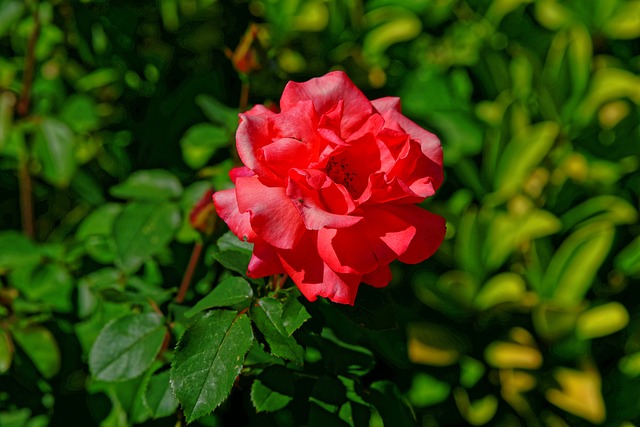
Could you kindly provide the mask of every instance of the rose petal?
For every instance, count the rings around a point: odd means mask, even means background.
[[[384,97],[371,101],[373,106],[378,112],[382,114],[388,111],[394,111],[401,112],[401,102],[400,98],[396,97]]]
[[[284,269],[277,254],[277,249],[260,239],[259,238],[254,244],[252,257],[248,266],[247,273],[248,277],[257,278],[284,273]]]
[[[318,231],[318,245],[317,250],[320,256],[327,265],[333,270],[339,273],[346,273],[363,275],[372,271],[378,268],[378,260],[369,242],[360,227],[352,227],[354,228],[332,229],[323,229]]]
[[[407,249],[398,259],[402,262],[410,264],[415,264],[423,261],[434,254],[444,239],[446,228],[446,222],[444,218],[418,207],[413,205],[406,205],[398,206],[390,205],[386,207],[387,211],[401,220],[414,225],[416,230],[415,236],[411,240]]]
[[[416,227],[412,223],[395,214],[398,209],[390,209],[390,205],[380,205],[363,207],[363,215],[365,218],[361,226],[366,231],[365,236],[368,240],[378,260],[380,265],[387,264],[396,259],[407,251],[410,243],[417,233]]]
[[[348,194],[337,189],[337,185],[330,180],[323,172],[315,170],[301,170],[295,169],[290,171],[286,193],[301,216],[307,229],[318,230],[325,227],[338,228],[351,227],[363,218],[355,215],[346,215],[356,207]],[[325,203],[321,195],[331,197],[330,204]],[[336,213],[330,212],[332,208],[344,208]]]
[[[319,115],[327,113],[340,101],[344,101],[344,107],[341,124],[341,137],[345,139],[361,126],[371,114],[373,110],[370,102],[364,95],[353,83],[343,71],[333,71],[320,78],[315,78],[303,83],[289,82],[283,92],[280,103],[282,111],[296,108],[296,104],[303,100],[312,100]]]
[[[374,287],[379,288],[384,287],[388,285],[392,278],[392,274],[389,265],[385,264],[386,265],[380,265],[378,269],[371,272],[367,274],[362,277],[362,282]]]
[[[230,229],[239,239],[252,242],[257,237],[251,226],[249,213],[240,213],[238,206],[235,189],[229,189],[215,192],[212,197],[218,216],[226,222]]]
[[[400,179],[393,178],[389,181],[384,173],[378,173],[370,175],[366,189],[357,200],[357,205],[370,204],[381,204],[390,202],[399,203],[418,203],[424,200],[425,196],[417,194]]]
[[[279,251],[278,254],[285,272],[289,275],[305,297],[311,301],[315,301],[318,296],[327,298],[334,302],[353,305],[360,281],[360,275],[344,274],[336,273],[319,257],[317,247],[317,232],[307,232],[294,250]]]
[[[430,177],[434,191],[441,185],[444,177],[442,165],[443,163],[442,150],[439,139],[433,134],[425,130],[403,115],[394,110],[388,110],[383,116],[386,122],[393,122],[397,123],[410,135],[412,140],[416,141],[419,145],[422,153],[426,158],[420,157],[419,168],[416,170],[417,174],[423,177]],[[403,170],[411,170],[404,166]]]
[[[236,145],[239,156],[245,166],[253,171],[259,176],[268,184],[277,185],[282,182],[282,177],[277,176],[265,163],[263,148],[267,145],[272,143],[272,138],[270,134],[272,119],[275,114],[265,109],[268,112],[261,114],[250,114],[250,112],[244,114],[240,114],[240,122],[236,134]]]
[[[253,171],[248,168],[244,166],[233,168],[229,171],[229,176],[232,182],[235,184],[238,177],[250,177],[256,175]]]
[[[236,193],[238,208],[241,213],[249,212],[251,227],[255,233],[268,243],[278,248],[285,249],[292,248],[305,231],[304,224],[298,212],[282,187],[266,187],[256,176],[246,178],[237,178]]]

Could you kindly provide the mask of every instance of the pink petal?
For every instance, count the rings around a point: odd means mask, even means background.
[[[343,71],[333,71],[321,77],[312,79],[303,83],[289,82],[283,92],[280,103],[282,111],[296,108],[296,104],[304,100],[312,100],[316,110],[320,115],[327,113],[338,103],[342,100],[344,104],[344,110],[340,127],[342,131],[341,137],[346,138],[364,123],[371,114],[373,110],[370,102],[364,95],[353,83]]]
[[[367,274],[362,277],[362,282],[377,288],[381,288],[387,286],[391,280],[392,276],[390,268],[388,264],[380,265],[378,269]]]
[[[354,228],[334,229],[323,229],[318,231],[318,253],[325,263],[333,270],[340,273],[360,274],[359,275],[368,273],[378,268],[378,261],[375,254],[360,227],[352,227]]]
[[[384,97],[371,101],[373,106],[378,112],[382,114],[388,111],[394,111],[401,112],[401,102],[400,98],[396,97]]]
[[[424,157],[417,165],[420,168],[415,172],[422,177],[430,177],[434,192],[440,186],[444,178],[442,164],[443,164],[442,149],[439,139],[433,134],[425,130],[395,110],[389,110],[383,116],[386,122],[397,122],[411,137],[411,139],[417,142]],[[404,170],[410,170],[405,167]]]
[[[248,113],[240,114],[240,123],[236,133],[236,145],[239,156],[245,166],[253,171],[267,183],[276,185],[282,183],[282,179],[269,168],[265,161],[263,147],[272,143],[272,138],[270,134],[270,129],[273,117],[275,114],[265,109],[269,113],[254,115]]]
[[[444,239],[446,228],[446,222],[444,218],[418,207],[413,205],[389,205],[386,208],[391,214],[408,223],[412,224],[416,230],[415,236],[411,240],[407,250],[397,258],[402,262],[410,264],[415,264],[423,261],[434,254]]]
[[[237,167],[230,170],[229,172],[229,176],[232,182],[235,184],[238,177],[250,177],[255,175],[255,173],[251,170],[245,166],[240,166],[242,167]]]
[[[424,200],[425,196],[417,194],[400,179],[393,178],[389,180],[384,173],[377,173],[370,176],[366,189],[357,200],[358,205],[369,204],[379,204],[391,202],[398,203],[418,203]]]
[[[264,185],[257,176],[256,177],[238,178],[236,184],[236,194],[239,212],[245,213],[249,211],[251,226],[257,235],[273,246],[282,249],[288,249],[292,248],[305,231],[305,226],[298,212],[282,187],[269,187]]]
[[[296,167],[306,168],[311,160],[311,154],[307,145],[304,141],[292,138],[281,138],[266,146],[262,150],[266,168],[267,168],[280,177],[285,177],[290,169]]]
[[[351,227],[363,218],[359,216],[348,215],[355,207],[349,195],[336,189],[337,185],[330,180],[323,172],[315,170],[304,170],[292,169],[289,174],[289,181],[286,193],[302,218],[307,229],[314,230],[319,230],[325,227],[338,228]],[[321,195],[333,198],[329,203],[325,203]],[[332,207],[345,208],[335,213],[330,211]]]
[[[387,264],[396,259],[407,251],[410,243],[417,233],[415,225],[396,214],[396,209],[389,205],[371,206],[363,207],[363,215],[365,219],[362,224],[362,228],[367,231],[364,235],[368,240],[372,248],[375,253],[380,265]]]
[[[257,237],[250,224],[250,214],[239,212],[235,189],[229,189],[216,192],[213,195],[213,201],[218,214],[227,224],[232,232],[241,240],[250,241],[254,241]]]
[[[306,298],[311,301],[315,301],[318,296],[327,298],[334,302],[353,305],[360,281],[360,275],[344,274],[336,273],[323,262],[317,251],[317,232],[307,232],[294,250],[279,251],[278,255],[285,270]]]
[[[284,269],[277,254],[277,249],[260,239],[254,243],[253,254],[247,270],[247,275],[253,278],[257,278],[284,273]]]

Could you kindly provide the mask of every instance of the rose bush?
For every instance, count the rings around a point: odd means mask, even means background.
[[[248,267],[248,275],[254,278],[283,273],[288,274],[307,299],[314,301],[319,295],[339,303],[353,304],[361,281],[375,287],[387,286],[391,278],[389,263],[396,259],[406,263],[418,263],[432,255],[443,240],[445,232],[444,219],[415,205],[434,193],[443,181],[442,152],[438,138],[401,114],[399,99],[390,97],[369,101],[343,72],[332,72],[304,83],[289,82],[281,97],[279,114],[259,105],[241,115],[236,140],[238,153],[245,166],[232,170],[231,176],[236,188],[216,192],[213,197],[217,212],[239,238],[254,244],[253,256]]]

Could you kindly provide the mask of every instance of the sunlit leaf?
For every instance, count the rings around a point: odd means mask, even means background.
[[[597,222],[588,225],[576,231],[566,239],[554,254],[543,280],[543,296],[570,303],[575,303],[583,297],[592,284],[599,268],[607,255],[612,243],[614,231],[609,222]]]
[[[614,260],[615,265],[625,274],[630,275],[634,275],[640,273],[640,236],[637,237],[617,254]]]
[[[185,314],[186,317],[191,317],[201,311],[211,308],[229,307],[238,309],[247,308],[253,296],[253,290],[247,281],[243,278],[231,276],[221,281],[211,292],[201,299],[189,310]]]
[[[600,423],[605,420],[606,411],[603,400],[601,388],[601,380],[598,372],[592,369],[583,370],[578,370],[566,368],[555,368],[554,377],[560,386],[560,389],[550,389],[545,394],[548,401],[554,405],[570,413],[594,423]]]
[[[254,381],[251,387],[251,400],[257,412],[272,412],[284,408],[287,404],[293,400],[294,388],[294,380],[292,372],[278,366],[274,366],[264,370]]]
[[[28,356],[42,375],[46,378],[50,378],[57,374],[60,369],[61,363],[61,356],[58,344],[52,333],[47,329],[41,326],[32,326],[24,329],[16,328],[12,329],[12,336],[15,342]]]
[[[29,239],[17,231],[9,230],[0,232],[0,271],[17,269],[35,264],[40,260],[40,255],[35,244]]]
[[[577,321],[576,328],[576,333],[580,338],[587,339],[591,339],[608,335],[616,332],[626,327],[630,319],[629,313],[623,305],[617,302],[610,302],[590,309],[581,314]]]
[[[499,197],[506,197],[516,192],[520,187],[523,181],[536,165],[545,157],[555,141],[560,129],[556,122],[542,122],[531,126],[529,129],[522,129],[508,144],[500,158],[495,175],[494,187]]]
[[[412,405],[420,408],[437,404],[443,401],[449,396],[451,389],[450,385],[433,377],[423,373],[417,373],[413,378],[411,387],[408,392],[408,398]]]
[[[230,132],[225,128],[206,123],[201,123],[190,128],[183,137],[180,142],[182,150],[183,158],[186,164],[193,169],[198,169],[206,165],[217,149],[224,147],[230,143]]]

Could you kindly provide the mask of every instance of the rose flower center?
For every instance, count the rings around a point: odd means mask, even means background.
[[[335,183],[343,185],[351,195],[355,195],[356,191],[354,180],[356,176],[355,172],[349,170],[349,165],[345,162],[337,160],[334,158],[330,158],[327,163],[325,170],[327,174]]]

